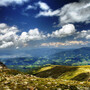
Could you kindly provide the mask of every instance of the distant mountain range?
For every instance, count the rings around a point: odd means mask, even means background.
[[[14,49],[8,50],[9,49],[1,50],[0,51],[0,58],[5,58],[3,59],[7,58],[11,58],[24,57],[32,57],[30,56],[35,57],[44,57],[49,56],[56,53],[68,50],[66,49],[52,48],[35,48],[33,49],[20,49],[16,50],[18,49]]]
[[[23,69],[38,67],[50,64],[53,65],[68,65],[72,66],[81,65],[90,65],[90,47],[82,47],[84,48],[74,49],[69,49],[71,50],[67,49],[66,50],[64,49],[65,50],[61,49],[57,49],[53,48],[47,49],[48,48],[44,49],[46,48],[40,49],[32,49],[30,52],[29,49],[26,53],[30,54],[32,56],[27,57],[21,56],[23,57],[8,58],[1,58],[0,61],[4,62],[3,63],[11,68],[17,69],[15,68],[22,68],[20,69],[25,68]]]
[[[90,65],[90,47],[86,47],[78,49],[77,49],[65,51],[61,52],[51,55],[49,59],[52,60],[52,64],[56,64],[67,65]],[[54,61],[54,62],[53,63],[53,61]]]

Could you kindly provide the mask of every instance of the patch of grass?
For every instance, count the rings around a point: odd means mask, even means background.
[[[88,80],[89,77],[90,79],[90,73],[88,72],[86,73],[82,73],[78,75],[73,78],[72,79],[72,80],[83,81]]]
[[[50,66],[44,67],[37,71],[35,75],[39,77],[47,78],[48,77],[57,78],[61,79],[65,79],[70,80],[70,79],[77,80],[74,78],[78,77],[77,79],[79,79],[79,76],[81,78],[80,76],[83,75],[82,78],[84,78],[84,80],[88,80],[90,77],[89,78],[90,74],[90,66],[89,65],[85,66],[65,66],[58,65],[54,65]]]
[[[53,66],[48,66],[53,68],[48,68],[44,67],[42,67],[46,69],[42,69],[41,70],[41,71],[37,73],[40,73],[44,70],[44,72],[45,70],[44,75],[46,71],[50,71],[51,70],[54,75],[51,76],[55,77],[53,76],[56,75],[55,78],[43,78],[34,76],[33,75],[25,74],[22,73],[15,70],[9,69],[5,68],[7,69],[0,69],[0,90],[66,90],[64,89],[71,90],[88,90],[90,85],[90,82],[88,81],[79,81],[72,79],[74,80],[67,80],[66,78],[60,79],[62,78],[56,78],[57,77],[59,76],[57,75],[62,75],[63,77],[62,73],[66,73],[76,71],[74,70],[78,70],[78,68],[67,66],[62,66],[57,65]],[[52,75],[50,73],[48,74],[47,72],[46,75]],[[87,69],[89,68],[87,67],[86,67]],[[73,75],[72,73],[71,77]],[[61,70],[61,74],[60,72]],[[46,76],[48,77],[50,76]]]

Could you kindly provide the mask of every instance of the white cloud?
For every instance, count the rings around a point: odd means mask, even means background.
[[[47,16],[51,17],[54,16],[58,16],[59,18],[59,23],[60,21],[59,25],[63,25],[71,23],[77,23],[81,22],[90,23],[90,0],[80,0],[79,2],[75,2],[64,5],[61,9],[53,10],[48,6],[49,7],[45,9],[41,8],[43,11],[41,11],[35,16],[38,17],[43,16]],[[42,6],[44,6],[43,4]]]
[[[65,25],[60,29],[52,32],[52,34],[48,36],[55,37],[61,37],[59,38],[69,36],[75,33],[76,31],[75,26],[72,24],[69,24]]]
[[[60,29],[52,32],[52,34],[48,33],[47,36],[48,37],[53,37],[60,38],[69,36],[73,36],[75,40],[76,39],[90,39],[90,30],[86,30],[78,31],[76,30],[74,25],[72,24],[68,24],[66,25],[65,25]]]
[[[17,29],[18,28],[14,26],[10,27],[3,23],[1,24],[0,25],[0,48],[4,48],[9,47],[17,44],[14,42],[17,42],[18,36],[16,33],[20,31]]]
[[[60,9],[54,10],[53,10],[44,2],[40,1],[36,3],[32,6],[33,5],[28,5],[26,9],[25,10],[25,11],[31,9],[37,9],[37,7],[40,7],[41,10],[40,11],[35,17],[37,18],[41,16],[51,16],[49,17],[55,16],[59,16],[60,12]],[[25,14],[25,13],[24,12],[24,14]]]
[[[54,11],[50,9],[46,11],[40,11],[36,16],[36,17],[45,16],[50,16],[50,17],[54,16],[58,16],[58,15],[60,12],[60,10],[56,10]]]
[[[31,29],[27,32],[22,32],[18,40],[20,44],[24,45],[24,46],[28,45],[28,41],[29,42],[32,40],[39,40],[47,38],[46,37],[44,34],[39,32],[38,28],[34,28],[36,29]]]
[[[90,30],[82,30],[81,32],[77,32],[77,37],[76,35],[75,39],[80,38],[90,39]]]
[[[88,35],[87,34],[86,39],[90,39],[90,35]]]
[[[35,5],[28,5],[26,8],[26,10],[33,9],[37,9],[39,7],[41,10],[46,11],[50,9],[50,7],[44,2],[40,1],[36,3],[33,4]]]
[[[40,1],[37,3],[35,4],[38,5],[41,9],[41,10],[36,16],[36,18],[42,16],[50,16],[50,17],[54,16],[58,16],[58,15],[60,12],[60,10],[56,10],[54,11],[45,3]],[[42,10],[43,10],[43,11],[42,12]]]
[[[33,4],[35,5],[28,5],[25,10],[26,11],[32,9],[36,10],[38,7],[42,10],[39,12],[40,13],[35,16],[36,18],[42,16],[47,16],[49,14],[51,16],[55,13],[57,12],[57,9],[54,13],[50,8],[45,2],[40,1],[36,3]],[[25,14],[25,13],[24,12],[24,14]]]
[[[89,42],[90,44],[90,42],[86,41],[85,42],[83,41],[68,41],[64,42],[52,42],[46,43],[42,43],[41,46],[46,47],[51,47],[52,46],[57,47],[64,46],[77,45],[87,45]]]
[[[27,10],[32,9],[36,9],[37,7],[36,6],[28,5],[26,9]]]
[[[0,6],[7,6],[14,3],[17,4],[24,4],[22,3],[26,2],[30,0],[0,0]]]
[[[30,29],[28,33],[29,33],[29,39],[32,40],[39,40],[47,37],[42,33],[39,32],[38,28],[34,28],[36,29]]]
[[[60,20],[59,18],[60,24],[64,25],[62,24],[73,23],[78,22],[76,23],[82,22],[89,23],[90,21],[90,0],[80,0],[80,2],[76,2],[64,5],[61,9],[60,16]]]
[[[12,42],[7,42],[3,41],[2,43],[4,44],[0,45],[0,48],[5,48],[13,46],[15,44]]]
[[[26,43],[28,40],[28,33],[26,32],[22,32],[19,39],[20,43],[23,42],[21,43]]]
[[[2,23],[0,25],[0,30],[2,28],[6,28],[8,26],[6,24]]]
[[[28,45],[28,41],[29,42],[32,40],[39,40],[44,39],[47,37],[41,32],[39,32],[38,28],[32,29],[31,29],[27,32],[22,32],[21,35],[16,34],[19,32],[19,31],[17,27],[13,26],[12,27],[8,26],[4,23],[1,23],[0,26],[0,48],[6,48],[11,46],[14,47],[18,48],[17,47],[19,48],[20,46],[24,47]]]
[[[74,36],[74,39],[83,38],[87,40],[90,39],[90,30],[85,30],[78,32],[76,30],[74,25],[73,24],[69,24],[65,25],[60,29],[52,32],[51,34],[49,33],[45,35],[45,34],[42,33],[44,32],[40,32],[38,28],[32,29],[31,29],[27,32],[23,32],[20,34],[17,33],[21,30],[17,30],[19,29],[15,26],[13,26],[11,27],[4,23],[1,23],[0,26],[0,48],[2,48],[15,47],[17,49],[20,47],[25,47],[31,45],[30,41],[31,42],[32,41],[39,40],[43,40],[47,38],[53,38],[51,37],[61,38],[70,36]],[[78,42],[74,41],[75,42],[69,42],[69,45],[74,43],[76,44],[77,43],[78,45]],[[62,45],[64,44],[62,43],[58,43],[57,45]],[[52,44],[52,43],[49,45],[54,45],[54,44],[56,45],[55,43]],[[81,42],[80,42],[80,43],[84,44]]]
[[[50,8],[47,4],[41,1],[40,1],[37,3],[35,4],[37,5],[43,10],[49,10]]]
[[[68,24],[63,26],[61,26],[63,27],[58,30],[54,31],[50,34],[49,32],[47,35],[47,37],[52,37],[61,38],[69,36],[73,36],[75,40],[76,39],[88,39],[89,41],[90,37],[90,30],[86,30],[78,31],[76,30],[74,25],[72,24]]]

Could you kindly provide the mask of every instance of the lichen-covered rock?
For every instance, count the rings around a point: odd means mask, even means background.
[[[0,69],[5,68],[6,68],[6,65],[1,62],[0,63]]]

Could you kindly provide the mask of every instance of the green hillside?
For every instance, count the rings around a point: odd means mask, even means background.
[[[36,76],[30,75],[31,74],[26,74],[16,71],[18,70],[8,69],[4,64],[0,66],[0,90],[89,90],[90,88],[89,89],[90,83],[89,78],[90,66],[80,66],[76,67],[68,66],[52,66],[44,67],[37,71],[37,72]],[[87,74],[87,77],[82,80],[84,81],[81,81],[78,77],[78,75],[84,74],[83,73]],[[49,77],[47,78],[41,78],[43,77]],[[71,77],[70,75],[71,73]],[[73,75],[74,74],[76,75]],[[54,78],[51,78],[52,77]]]
[[[2,62],[9,68],[18,70],[22,72],[28,72],[26,71],[31,70],[45,66],[49,65],[47,64],[54,65],[64,65],[73,66],[86,65],[90,65],[90,47],[85,47],[81,48],[75,49],[62,50],[58,49],[60,50],[53,49],[49,52],[53,51],[54,54],[51,55],[51,53],[49,56],[39,57],[31,57],[33,56],[27,57],[23,57],[7,58],[1,58],[0,61]],[[38,54],[37,51],[36,54]]]
[[[82,81],[87,80],[89,80],[90,78],[90,66],[89,65],[85,66],[69,66],[55,65],[51,65],[53,66],[44,67],[39,70],[35,73],[36,76],[46,78],[48,77],[61,79],[74,80]]]
[[[57,65],[66,65],[73,66],[86,65],[90,65],[90,47],[85,47],[81,48],[72,50],[65,51],[54,54],[50,56],[50,60],[52,61],[52,64]]]

